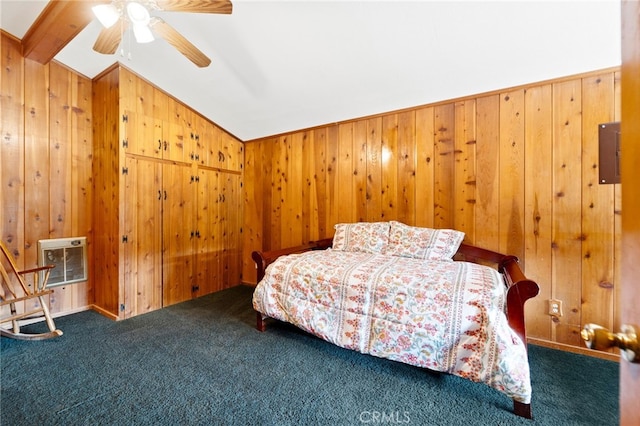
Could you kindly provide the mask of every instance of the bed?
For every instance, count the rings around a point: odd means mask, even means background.
[[[490,386],[513,400],[515,414],[532,419],[530,381],[524,320],[524,303],[538,294],[538,285],[524,276],[517,258],[463,243],[464,233],[455,230],[414,227],[395,221],[336,224],[334,237],[291,248],[265,252],[256,251],[251,254],[258,271],[258,282],[253,295],[253,306],[257,313],[257,329],[265,331],[268,318],[290,323],[330,343],[363,353],[454,375]]]

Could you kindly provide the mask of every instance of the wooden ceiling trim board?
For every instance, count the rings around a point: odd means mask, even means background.
[[[23,57],[45,64],[51,61],[56,54],[61,50],[83,29],[94,19],[91,9],[93,5],[110,2],[106,0],[76,1],[58,0],[51,0],[24,36],[22,42]]]

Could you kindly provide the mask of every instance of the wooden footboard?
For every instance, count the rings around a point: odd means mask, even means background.
[[[466,244],[462,244],[454,256],[454,260],[471,262],[493,267],[503,274],[507,288],[507,302],[506,313],[509,325],[519,336],[525,345],[527,345],[525,324],[524,305],[527,300],[537,295],[540,290],[536,282],[526,278],[520,267],[517,257],[496,252]],[[333,239],[329,238],[299,246],[266,252],[254,251],[252,257],[256,264],[258,283],[264,276],[266,267],[281,256],[289,254],[300,253],[311,250],[322,250],[331,247]],[[527,418],[532,418],[531,406],[514,400],[514,413],[519,416]],[[268,317],[257,311],[257,329],[264,332],[266,328],[265,321]]]
[[[485,249],[465,244],[462,244],[454,257],[454,260],[465,261],[482,264],[494,267],[504,275],[506,284],[508,288],[507,297],[507,318],[510,326],[519,336],[526,345],[526,336],[524,310],[524,305],[527,300],[536,296],[539,292],[539,286],[533,281],[526,278],[520,267],[517,257],[510,255],[506,255]]]
[[[257,272],[257,281],[259,282],[264,276],[266,267],[279,257],[285,255],[299,253],[312,250],[323,250],[332,246],[332,238],[328,238],[308,243],[304,245],[265,252],[257,251],[252,252],[252,258],[256,264]]]

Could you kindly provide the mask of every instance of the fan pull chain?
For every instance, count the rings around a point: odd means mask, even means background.
[[[130,62],[131,60],[131,41],[133,37],[132,36],[132,30],[130,25],[128,33],[128,49],[127,58]]]
[[[132,60],[131,47],[131,30],[127,31],[125,35],[124,26],[124,24],[121,24],[122,31],[121,40],[120,56],[124,58],[125,56],[125,52],[124,45],[127,44],[126,54],[126,58],[130,61]]]
[[[120,23],[119,21],[121,32],[121,41],[122,39],[120,50],[120,56],[123,57],[124,57],[124,39],[125,35],[124,30],[124,23],[123,19],[120,19]]]

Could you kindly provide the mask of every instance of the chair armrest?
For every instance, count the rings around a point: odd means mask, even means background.
[[[20,275],[24,275],[30,273],[34,273],[34,284],[36,291],[41,292],[45,290],[48,284],[49,275],[51,270],[56,267],[54,265],[51,264],[47,265],[16,272]],[[38,272],[44,272],[43,280],[40,282]]]
[[[55,265],[49,264],[50,265],[45,265],[40,267],[28,269],[29,270],[18,271],[17,273],[21,275],[23,275],[29,273],[35,273],[55,268]]]

